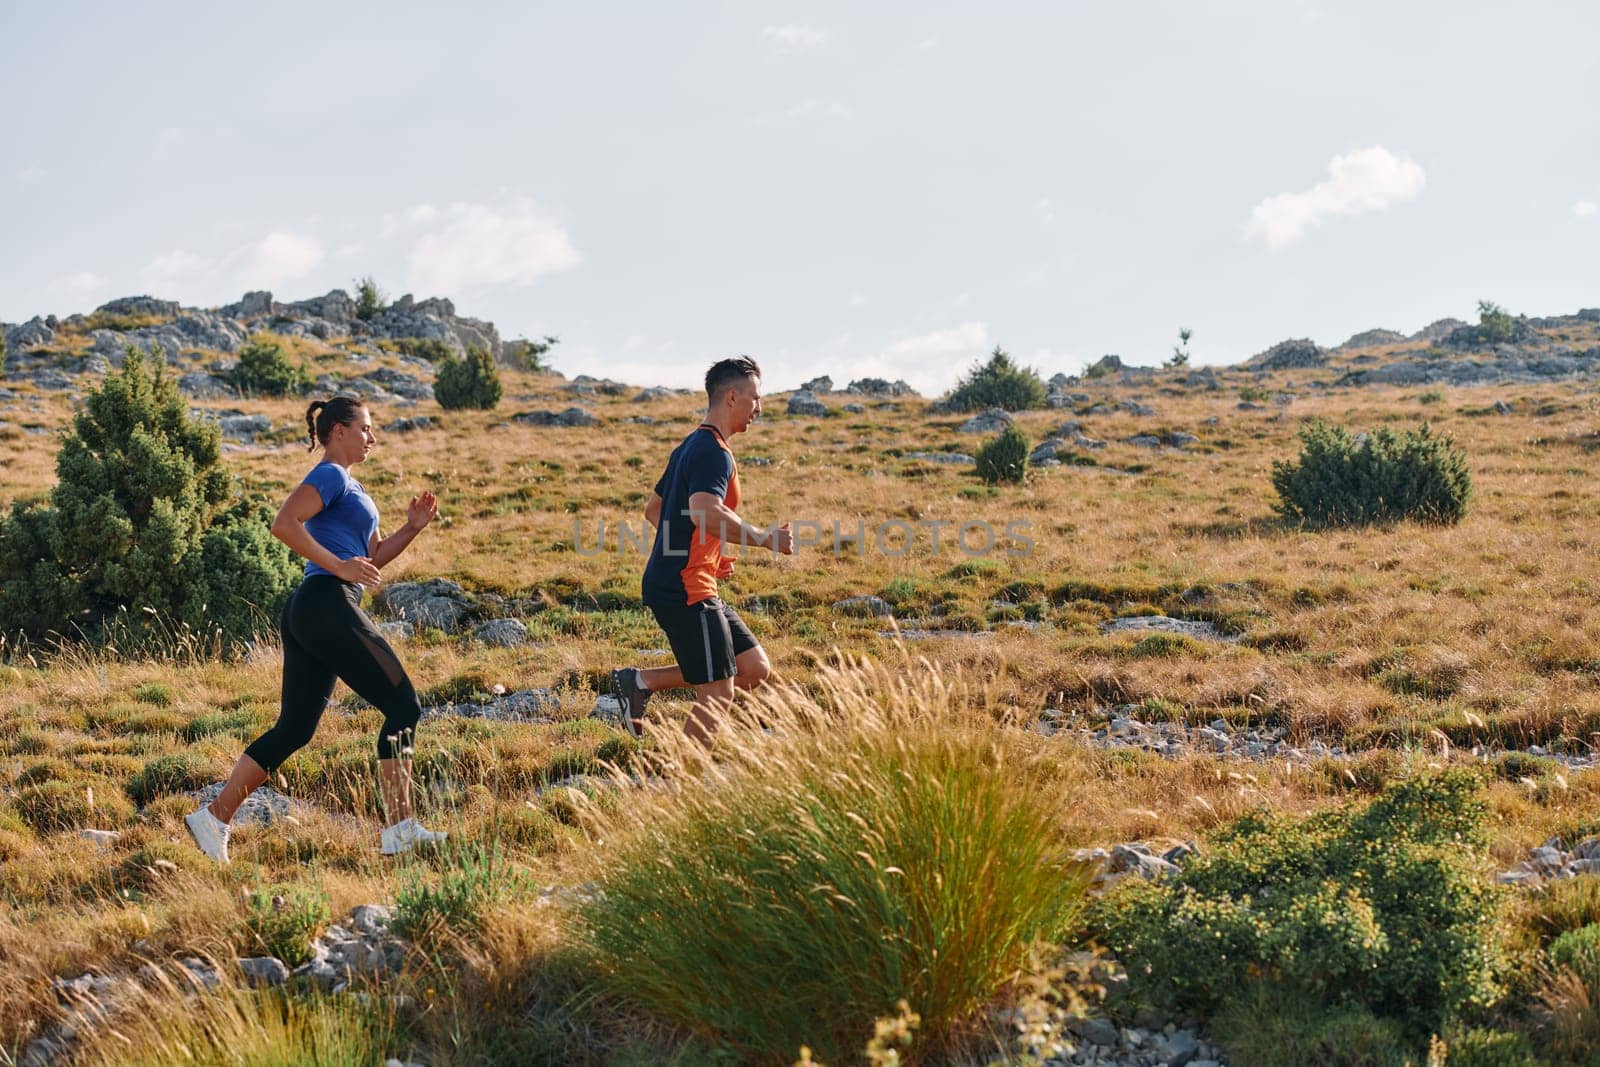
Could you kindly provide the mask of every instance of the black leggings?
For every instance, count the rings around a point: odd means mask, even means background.
[[[248,746],[244,753],[269,773],[311,740],[338,678],[343,680],[356,694],[383,712],[385,717],[376,748],[380,759],[396,758],[400,746],[390,740],[414,731],[422,712],[415,689],[393,650],[360,607],[362,588],[329,575],[308,576],[292,593],[282,613],[283,674],[280,716],[274,726]]]

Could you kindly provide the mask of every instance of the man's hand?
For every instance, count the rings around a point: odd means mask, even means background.
[[[784,522],[773,532],[769,547],[775,552],[786,555],[793,555],[796,548],[790,522]]]

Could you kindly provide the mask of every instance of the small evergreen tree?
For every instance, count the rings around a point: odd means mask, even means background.
[[[559,336],[547,335],[541,340],[530,340],[524,339],[511,342],[508,346],[510,364],[531,373],[543,373],[550,370],[550,365],[543,361],[543,356],[559,343]]]
[[[258,340],[249,342],[241,349],[238,362],[229,375],[230,382],[243,393],[262,396],[282,396],[300,392],[307,385],[308,377],[302,366],[288,360],[278,343]]]
[[[1348,526],[1387,523],[1410,519],[1427,523],[1454,524],[1465,515],[1473,486],[1465,457],[1449,437],[1435,437],[1427,426],[1398,436],[1384,428],[1354,438],[1342,428],[1317,421],[1301,431],[1302,451],[1296,462],[1274,461],[1271,480],[1281,499],[1276,508],[1286,518],[1320,526]]]
[[[434,395],[439,404],[446,409],[474,408],[486,410],[494,408],[499,402],[503,391],[494,362],[485,349],[474,345],[468,349],[465,359],[448,359],[439,365],[434,388]]]
[[[367,275],[354,283],[357,292],[356,303],[356,317],[362,321],[367,321],[386,310],[387,306],[387,295],[380,289],[372,275]]]
[[[1498,305],[1490,301],[1480,300],[1478,304],[1480,320],[1477,330],[1479,339],[1485,343],[1507,343],[1514,339],[1516,332],[1516,321],[1508,312]]]
[[[953,411],[973,411],[999,407],[1009,412],[1045,407],[1047,388],[1034,369],[1018,366],[1007,353],[997,346],[986,363],[973,366],[952,392],[946,404]]]
[[[1014,425],[1008,427],[999,435],[981,447],[975,457],[977,474],[988,484],[1010,483],[1020,483],[1025,479],[1030,453],[1030,442],[1024,433]]]
[[[1172,355],[1167,362],[1167,366],[1171,368],[1178,368],[1185,367],[1189,363],[1190,355],[1187,344],[1192,336],[1192,329],[1185,327],[1179,330],[1179,344],[1174,346]]]
[[[48,503],[16,501],[0,528],[0,625],[30,634],[67,633],[76,629],[93,639],[109,619],[123,611],[135,631],[149,632],[160,623],[185,624],[198,633],[220,631],[230,649],[269,627],[300,572],[290,551],[269,535],[270,511],[260,499],[240,495],[221,461],[218,429],[188,414],[186,403],[162,365],[132,349],[123,367],[87,396],[57,454],[57,482]]]

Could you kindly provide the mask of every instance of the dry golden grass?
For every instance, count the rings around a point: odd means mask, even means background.
[[[1026,521],[1033,552],[975,562],[948,544],[934,553],[924,530],[903,557],[813,547],[789,560],[748,552],[723,592],[751,621],[783,680],[808,685],[831,649],[898,658],[882,622],[841,617],[828,606],[840,597],[879,593],[902,605],[902,623],[990,630],[990,636],[911,641],[912,653],[965,678],[1013,713],[1161,699],[1197,722],[1225,715],[1379,752],[1348,765],[1300,768],[1082,751],[1064,742],[1038,742],[1053,818],[1070,844],[1193,837],[1260,805],[1297,811],[1333,802],[1420,762],[1463,759],[1462,746],[1588,745],[1600,727],[1600,569],[1583,528],[1598,512],[1588,486],[1600,468],[1595,396],[1583,383],[1482,389],[1307,389],[1341,368],[1234,378],[1218,393],[1092,381],[1078,388],[1098,399],[1141,398],[1157,416],[1025,412],[1017,421],[1035,441],[1070,416],[1110,444],[1088,465],[1036,470],[1025,486],[988,490],[966,470],[906,460],[907,451],[974,450],[981,441],[916,399],[822,419],[786,417],[780,398],[733,450],[772,463],[740,467],[747,518],[832,523]],[[180,823],[187,801],[165,796],[138,813],[117,793],[152,758],[186,752],[217,776],[276,711],[279,663],[271,648],[246,662],[126,662],[111,654],[33,648],[0,654],[0,1048],[12,1048],[55,1010],[49,977],[128,965],[137,955],[233,951],[243,920],[243,889],[312,878],[335,908],[392,897],[398,873],[376,855],[371,780],[372,715],[331,708],[314,743],[285,769],[282,782],[321,811],[273,830],[239,829],[233,868],[216,870],[192,852]],[[612,665],[659,662],[664,640],[636,603],[642,555],[574,552],[595,545],[597,524],[642,523],[640,510],[668,452],[700,419],[697,398],[581,400],[605,422],[595,429],[541,429],[509,421],[513,413],[574,403],[558,379],[506,372],[506,399],[497,412],[375,411],[380,447],[358,473],[392,528],[412,494],[429,488],[441,497],[441,518],[384,576],[391,581],[437,576],[547,605],[528,618],[536,643],[507,651],[431,636],[404,642],[400,652],[420,690],[473,671],[508,688],[599,683]],[[496,836],[537,882],[562,882],[584,867],[585,843],[562,800],[538,787],[627,746],[604,726],[444,722],[425,723],[420,737],[429,817],[463,836]],[[1470,457],[1477,492],[1461,525],[1309,533],[1273,520],[1270,462],[1294,456],[1296,427],[1315,416],[1358,429],[1427,422],[1454,436]],[[1585,824],[1600,788],[1592,773],[1495,783],[1496,857],[1509,864],[1551,834]],[[518,943],[551,935],[508,918],[472,949],[477,961],[441,1013],[463,1019],[474,997],[505,1006],[534,997]],[[227,454],[246,484],[281,498],[314,462],[302,445],[303,401],[215,402],[270,414],[280,443]],[[1131,657],[1132,639],[1102,635],[1103,619],[1157,609],[1215,619],[1243,635],[1238,644],[1200,644],[1166,657]],[[47,493],[54,479],[55,436],[8,433],[0,450],[0,506]],[[28,783],[49,779],[82,800],[59,829],[41,830],[22,815]],[[70,397],[15,386],[24,403],[7,421],[58,430],[70,422]],[[1152,426],[1197,433],[1199,446],[1151,453],[1119,442]],[[1288,407],[1238,411],[1240,385],[1296,392]],[[402,414],[436,415],[440,429],[387,436],[380,427]],[[74,834],[104,821],[127,830],[106,852]],[[239,711],[234,730],[190,736],[196,718]],[[296,343],[314,372],[337,367],[332,347]],[[1512,416],[1469,415],[1504,396],[1518,405]],[[660,697],[651,711],[680,715],[684,704]],[[1010,616],[1047,624],[1034,631],[999,624]],[[164,705],[138,696],[151,685],[171,692]]]

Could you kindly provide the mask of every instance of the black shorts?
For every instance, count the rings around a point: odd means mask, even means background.
[[[674,656],[687,684],[698,685],[729,678],[736,674],[735,657],[760,645],[749,628],[734,610],[718,598],[714,597],[691,605],[651,605],[650,609],[665,633]]]

